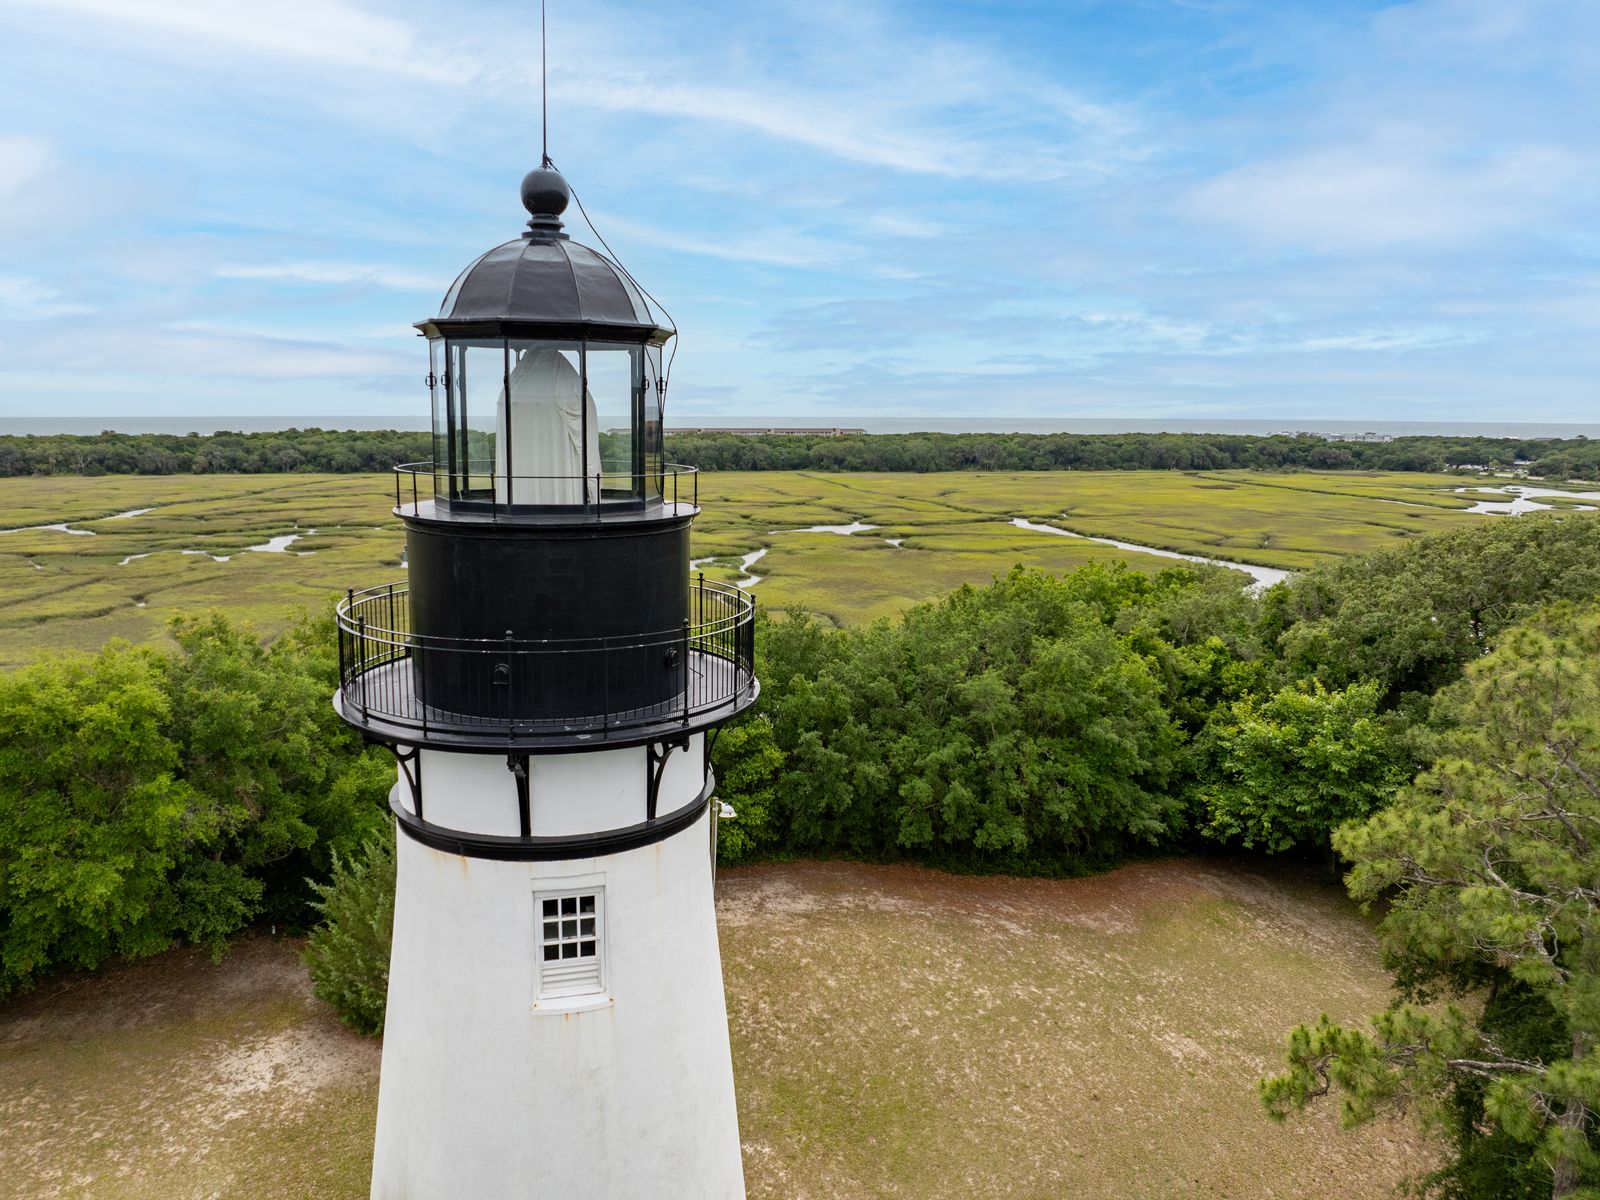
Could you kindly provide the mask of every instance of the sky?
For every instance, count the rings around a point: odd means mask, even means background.
[[[668,402],[670,423],[866,417],[1595,421],[1600,409],[1600,4],[1593,0],[911,0],[550,1],[549,150],[611,248],[669,310],[682,334]],[[517,184],[540,156],[538,12],[530,0],[0,0],[0,310],[8,359],[0,416],[424,414],[426,356],[411,324],[432,314],[459,269],[524,227]],[[573,209],[568,231],[597,245]]]

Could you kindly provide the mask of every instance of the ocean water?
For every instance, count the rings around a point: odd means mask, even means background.
[[[1348,436],[1364,434],[1536,438],[1600,437],[1600,422],[1545,423],[1508,421],[1488,422],[1459,421],[1327,420],[1292,418],[1253,420],[1194,418],[967,418],[872,416],[789,417],[764,415],[683,415],[668,424],[668,433],[676,427],[751,428],[859,428],[871,433],[944,432],[953,433],[1204,433],[1260,435],[1289,431]],[[307,415],[206,416],[0,417],[0,435],[93,434],[108,430],[129,433],[212,433],[222,430],[249,432],[302,428],[370,430],[386,429],[421,430],[429,427],[426,411],[400,414],[311,416]]]

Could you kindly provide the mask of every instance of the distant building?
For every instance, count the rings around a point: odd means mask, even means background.
[[[667,430],[667,434],[721,434],[745,436],[827,436],[864,435],[868,431],[862,428],[830,427],[674,427]]]
[[[1385,443],[1395,440],[1393,435],[1370,431],[1358,433],[1339,433],[1303,430],[1278,430],[1267,435],[1272,437],[1317,438],[1327,441],[1336,442]]]

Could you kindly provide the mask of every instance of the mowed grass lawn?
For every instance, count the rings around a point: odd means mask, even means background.
[[[1140,570],[1162,570],[1171,560],[1012,526],[1015,516],[1082,534],[1293,570],[1437,529],[1493,518],[1468,515],[1459,477],[1403,474],[1100,472],[893,474],[707,473],[700,478],[701,512],[692,549],[709,578],[738,581],[740,557],[763,548],[756,595],[769,606],[805,605],[841,623],[863,622],[939,596],[964,583],[981,584],[1018,563],[1059,572],[1090,561],[1123,561]],[[390,476],[261,476],[46,478],[0,479],[0,551],[0,666],[15,665],[46,649],[99,647],[107,638],[160,639],[173,612],[223,608],[269,636],[346,590],[402,579],[403,529],[393,514]],[[878,527],[848,535],[801,532],[806,526],[858,523]],[[250,549],[292,535],[297,539],[281,552]],[[62,523],[82,533],[24,527]]]
[[[721,874],[718,907],[747,1182],[752,1200],[845,1198],[1092,1197],[1383,1197],[1432,1161],[1433,1146],[1402,1120],[1342,1134],[1330,1108],[1278,1126],[1255,1101],[1254,1079],[1275,1067],[1286,1029],[1323,1011],[1345,1020],[1382,1009],[1389,997],[1371,929],[1337,887],[1299,869],[1170,858],[1079,881],[958,877],[923,869],[822,863],[745,868]],[[0,1007],[0,1197],[142,1200],[366,1196],[376,1098],[378,1045],[344,1031],[309,994],[294,941],[262,937],[242,943],[219,967],[188,951],[50,987]]]

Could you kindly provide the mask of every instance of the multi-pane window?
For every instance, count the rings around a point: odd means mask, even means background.
[[[537,901],[539,912],[539,989],[541,997],[574,996],[602,991],[600,943],[601,937],[601,891],[595,890],[566,895],[540,896]]]

